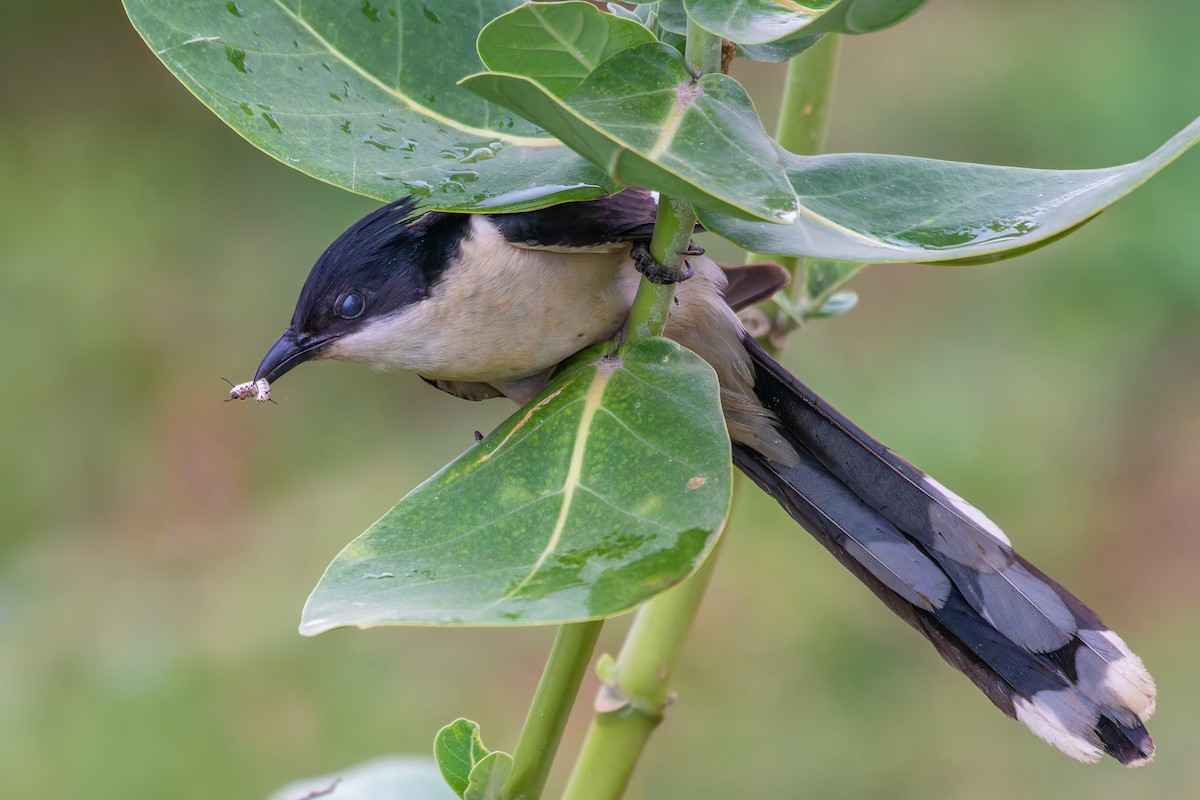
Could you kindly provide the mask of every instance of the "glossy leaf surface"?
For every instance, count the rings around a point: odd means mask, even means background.
[[[627,49],[606,60],[571,91],[560,97],[536,80],[516,74],[487,73],[470,76],[462,85],[537,122],[595,164],[602,166],[616,182],[650,188],[699,205],[720,209],[729,214],[785,222],[796,218],[796,199],[781,166],[774,144],[766,133],[745,90],[730,77],[713,73],[694,80],[676,49],[657,43]],[[481,42],[481,54],[490,67],[490,55]]]
[[[513,210],[602,195],[616,188],[604,173],[536,127],[457,85],[460,78],[481,69],[474,42],[483,24],[520,4],[518,0],[456,0],[452,3],[392,0],[356,3],[267,0],[125,0],[129,16],[150,47],[181,82],[240,135],[278,160],[331,184],[386,201],[413,194],[434,208],[469,210],[479,208]]]
[[[606,617],[625,612],[684,579],[700,564],[717,538],[728,510],[731,484],[730,449],[713,372],[700,358],[667,339],[640,339],[612,359],[595,347],[574,359],[534,402],[514,414],[488,437],[415,490],[335,558],[309,599],[303,614],[302,633],[313,634],[335,627],[395,624],[503,625],[553,623]]]
[[[824,6],[828,6],[829,2],[822,3],[812,0],[803,5],[789,0],[685,0],[684,4],[688,15],[704,29],[737,43],[758,44],[782,39],[809,25],[821,15]]]
[[[795,36],[810,36],[827,33],[859,34],[873,32],[894,25],[914,12],[926,0],[843,0],[836,2],[813,0],[802,4],[788,0],[684,0],[687,13],[703,28],[739,44],[754,45],[775,42]]]
[[[271,796],[271,800],[302,800],[307,797],[335,800],[393,800],[398,797],[407,800],[454,800],[458,797],[444,782],[435,763],[431,759],[414,757],[394,757],[373,760],[342,771],[334,772],[323,776],[301,780],[288,785]]]
[[[788,173],[801,199],[801,215],[790,225],[758,223],[705,209],[697,209],[702,223],[709,229],[755,252],[790,254],[847,262],[981,263],[1015,256],[1049,243],[1075,229],[1127,195],[1200,140],[1199,118],[1146,158],[1123,166],[1092,170],[1042,170],[972,164],[883,155],[844,154],[807,157],[785,154]]]
[[[625,49],[655,41],[653,34],[639,23],[627,18],[604,13],[588,2],[527,4],[492,21],[480,32],[477,47],[489,69],[498,72],[518,74],[534,79],[551,92],[560,96],[572,90],[593,70],[608,58]]]

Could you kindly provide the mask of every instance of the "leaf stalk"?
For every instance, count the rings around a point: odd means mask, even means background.
[[[608,682],[601,691],[597,709],[564,795],[564,800],[616,800],[623,795],[648,738],[660,722],[669,700],[669,683],[716,561],[716,548],[693,576],[677,587],[653,599],[639,610]],[[696,216],[691,204],[662,196],[650,245],[650,254],[661,263],[679,267],[695,229]],[[660,335],[665,326],[674,297],[674,286],[655,285],[643,277],[626,326],[627,337]],[[689,19],[685,58],[696,76],[721,71],[721,38],[702,29]]]

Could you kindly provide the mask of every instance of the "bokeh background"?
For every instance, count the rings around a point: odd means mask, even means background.
[[[295,633],[301,604],[341,545],[511,410],[501,402],[466,404],[430,390],[417,379],[328,364],[303,368],[279,385],[276,406],[226,405],[224,377],[244,381],[287,320],[298,289],[318,252],[373,203],[316,182],[254,151],[191,97],[145,48],[115,3],[6,4],[0,28],[0,663],[0,798],[257,798],[295,778],[335,770],[387,752],[428,752],[436,728],[462,714],[482,722],[489,745],[511,748],[553,634],[546,629],[340,631],[307,640]],[[857,279],[860,308],[797,334],[786,361],[867,429],[982,507],[1044,568],[1091,602],[1145,659],[1160,682],[1159,760],[1140,771],[1072,763],[1002,716],[767,501],[744,496],[676,683],[679,698],[646,753],[631,798],[1184,798],[1200,794],[1200,537],[1200,155],[1191,154],[1072,238],[1019,260],[981,268],[876,267]],[[1041,167],[1104,167],[1141,157],[1200,112],[1200,5],[1187,0],[933,3],[897,29],[845,43],[830,147]],[[779,70],[741,69],[769,117]],[[589,677],[564,747],[564,768],[584,727],[595,681]],[[628,620],[608,624],[601,649],[615,651]]]

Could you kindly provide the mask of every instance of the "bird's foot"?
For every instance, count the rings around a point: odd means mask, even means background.
[[[634,245],[631,253],[636,269],[647,278],[650,282],[661,285],[678,283],[691,277],[695,271],[685,257],[702,255],[705,251],[693,243],[689,243],[688,248],[680,253],[684,257],[681,262],[681,267],[677,268],[657,261],[650,253],[648,247],[641,243]]]

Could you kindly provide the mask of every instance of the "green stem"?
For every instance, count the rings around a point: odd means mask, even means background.
[[[682,251],[686,249],[692,235],[696,219],[691,204],[660,197],[654,230],[649,248],[651,256],[660,263],[678,267],[682,259]],[[632,339],[660,335],[667,322],[674,295],[674,286],[654,284],[643,277],[632,305],[626,326],[627,336]]]
[[[690,204],[662,196],[659,203],[655,225],[649,249],[652,257],[661,264],[677,267],[682,263],[682,253],[687,247],[695,229],[696,215]],[[626,334],[630,339],[660,335],[665,327],[674,295],[674,286],[653,284],[643,277],[633,303],[626,326]],[[721,38],[696,26],[689,18],[689,24],[685,58],[697,76],[720,70]]]
[[[775,137],[779,144],[791,152],[803,155],[815,155],[823,150],[827,132],[831,106],[830,102],[841,38],[837,35],[827,35],[819,42],[789,62],[781,102],[780,115],[776,125]]]
[[[615,800],[621,797],[650,735],[659,722],[668,701],[669,681],[700,603],[715,561],[715,549],[690,579],[646,604],[638,613],[615,665],[614,682],[605,686],[600,696],[604,702],[593,720],[563,798],[567,800]],[[660,263],[678,267],[694,232],[696,217],[691,204],[661,196],[649,253]],[[631,309],[626,327],[627,337],[660,335],[668,319],[675,287],[656,285],[643,278]],[[689,21],[685,58],[696,76],[720,70],[721,39]]]
[[[819,42],[789,62],[781,100],[781,107],[774,138],[785,150],[802,155],[815,155],[823,150],[828,130],[832,91],[841,39],[840,35],[827,35]],[[807,263],[805,258],[754,253],[748,255],[747,261],[774,260],[787,268],[793,277],[786,294],[793,306],[808,298]],[[794,327],[794,323],[774,301],[768,301],[760,306],[771,322],[772,332],[784,332]],[[767,342],[768,350],[774,350],[773,342]]]
[[[685,50],[685,59],[691,67],[693,72],[697,76],[721,71],[721,60],[722,38],[705,30],[698,25],[689,16],[687,24],[687,34]]]
[[[563,625],[559,627],[551,652],[513,753],[514,763],[513,770],[500,793],[507,800],[536,800],[541,796],[570,712],[594,650],[603,620]]]
[[[681,585],[654,599],[639,611],[614,667],[612,681],[601,690],[602,707],[593,720],[582,747],[581,753],[563,796],[563,800],[615,800],[622,797],[647,741],[661,720],[669,699],[670,680],[714,567],[717,554],[715,548],[696,573]]]

